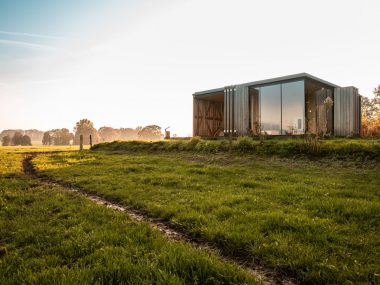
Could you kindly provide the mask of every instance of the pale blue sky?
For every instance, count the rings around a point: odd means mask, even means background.
[[[372,90],[380,81],[380,46],[379,29],[380,1],[374,0],[350,1],[336,0],[304,1],[298,0],[280,1],[164,0],[160,1],[40,0],[0,0],[0,130],[7,128],[36,128],[44,130],[62,127],[72,128],[77,120],[86,117],[92,120],[96,126],[133,127],[155,123],[163,127],[172,126],[172,132],[182,135],[190,135],[192,126],[192,93],[200,90],[302,72],[307,72],[342,86],[353,85],[359,88],[362,95],[372,96]]]

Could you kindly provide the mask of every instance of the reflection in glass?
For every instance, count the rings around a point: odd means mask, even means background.
[[[259,100],[260,88],[249,88],[249,108],[250,112],[249,119],[249,127],[253,135],[259,135],[260,133],[260,107]]]
[[[304,113],[305,115],[304,81],[300,81],[292,82],[282,84],[282,134],[287,135],[291,135],[304,134],[305,124]]]
[[[281,131],[281,85],[279,84],[277,85],[273,85],[269,86],[261,87],[260,92],[260,96],[261,112],[260,110],[261,118],[261,131],[266,133],[270,135],[279,135]]]

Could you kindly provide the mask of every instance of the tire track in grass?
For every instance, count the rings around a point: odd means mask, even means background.
[[[148,222],[152,228],[157,229],[169,239],[173,240],[184,241],[199,249],[206,250],[212,252],[221,258],[225,262],[232,263],[249,272],[258,280],[265,284],[285,284],[287,285],[296,284],[295,280],[281,274],[271,269],[265,268],[261,266],[247,263],[234,257],[222,255],[222,252],[203,240],[191,237],[184,232],[174,228],[171,224],[160,219],[152,217],[143,212],[121,204],[114,201],[108,200],[97,195],[87,192],[81,188],[72,186],[60,181],[56,181],[48,177],[39,175],[31,162],[39,153],[27,153],[22,162],[23,172],[33,179],[43,184],[50,186],[57,186],[67,191],[72,192],[85,197],[100,205],[103,205],[116,211],[125,212],[132,220]]]

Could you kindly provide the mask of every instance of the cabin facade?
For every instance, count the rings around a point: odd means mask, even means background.
[[[193,93],[193,136],[208,137],[259,135],[257,134],[280,135],[329,134],[340,136],[360,136],[361,120],[361,100],[357,87],[342,87],[318,78],[306,73],[292,75],[219,88]]]

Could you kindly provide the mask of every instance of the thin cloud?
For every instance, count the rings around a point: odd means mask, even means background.
[[[58,78],[43,80],[33,80],[29,81],[19,82],[18,85],[42,85],[55,83],[59,82],[63,82],[72,80],[72,78],[68,78],[64,77],[66,78]]]
[[[70,52],[63,48],[55,47],[48,45],[34,43],[21,41],[8,40],[0,39],[0,44],[11,45],[16,46],[33,49],[49,51],[54,51],[63,52],[68,54],[72,54]]]
[[[30,33],[26,33],[12,32],[0,30],[0,34],[6,35],[19,36],[29,37],[38,38],[48,39],[61,40],[66,40],[66,38],[62,37],[53,36],[49,35],[37,34]]]

